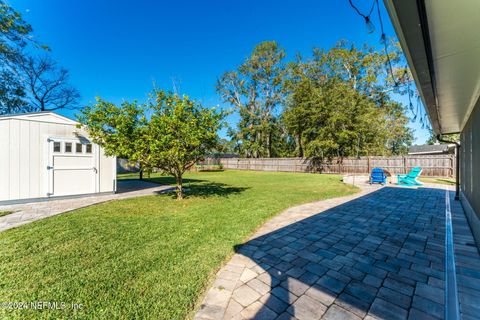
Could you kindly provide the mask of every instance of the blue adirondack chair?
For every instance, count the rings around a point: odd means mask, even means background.
[[[385,185],[387,181],[387,177],[383,169],[379,168],[373,168],[371,172],[370,179],[370,184],[377,183],[381,183],[379,184]]]
[[[397,175],[397,185],[410,186],[419,186],[424,184],[420,182],[417,179],[420,175],[422,171],[422,168],[418,167],[414,167],[408,174],[401,174]]]

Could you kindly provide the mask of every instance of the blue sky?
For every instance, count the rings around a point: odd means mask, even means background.
[[[308,57],[313,47],[330,48],[340,39],[346,39],[359,44],[368,43],[378,46],[380,37],[378,21],[373,20],[378,32],[368,34],[362,18],[355,14],[346,0],[248,1],[186,1],[66,0],[44,0],[40,1],[8,0],[9,4],[19,11],[32,26],[37,40],[50,46],[54,58],[71,72],[71,82],[81,91],[82,105],[92,103],[96,95],[116,103],[123,99],[144,101],[154,82],[161,88],[171,90],[173,79],[177,84],[180,91],[200,101],[207,107],[222,104],[215,90],[216,79],[224,72],[233,69],[242,62],[260,41],[275,40],[287,51],[287,58],[293,59],[297,52]],[[415,131],[416,143],[423,143],[429,134],[417,124],[410,124]],[[381,4],[387,36],[394,36],[394,32],[381,0]],[[363,12],[368,11],[372,1],[356,0]],[[234,124],[238,117],[231,116],[228,120]],[[71,111],[64,111],[65,115],[73,117]]]

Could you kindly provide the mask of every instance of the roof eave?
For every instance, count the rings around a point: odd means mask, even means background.
[[[21,113],[4,115],[0,115],[0,120],[5,120],[10,119],[21,118],[24,120],[32,120],[34,119],[27,119],[24,117],[29,116],[48,114],[54,115],[54,116],[62,119],[68,122],[73,125],[77,125],[80,124],[79,122],[67,117],[57,113],[53,111],[41,111],[37,112],[33,112]]]
[[[437,134],[443,134],[438,108],[431,51],[428,35],[428,25],[425,16],[423,0],[384,0],[385,5],[410,68],[422,101],[426,109],[433,131]]]

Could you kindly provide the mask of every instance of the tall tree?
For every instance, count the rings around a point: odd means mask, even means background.
[[[250,57],[234,71],[227,72],[221,76],[217,83],[217,91],[224,101],[234,106],[239,111],[240,121],[236,129],[229,132],[235,142],[240,153],[247,157],[270,157],[277,154],[275,143],[276,139],[275,135],[279,133],[277,120],[279,105],[283,102],[284,96],[282,83],[285,71],[283,60],[285,56],[284,50],[279,47],[274,40],[261,43],[255,47]]]
[[[33,111],[33,107],[32,109],[27,102],[25,89],[23,83],[19,81],[19,80],[15,73],[8,69],[4,69],[0,71],[0,114],[11,114],[20,112],[25,111]]]
[[[42,56],[37,58],[30,57],[22,59],[20,64],[21,68],[21,75],[24,81],[28,93],[27,96],[34,109],[40,111],[64,109],[71,109],[76,108],[80,97],[79,91],[69,84],[69,71],[64,68],[58,66],[58,64],[48,56]]]
[[[383,104],[382,110],[384,114],[384,122],[383,122],[386,141],[386,151],[382,154],[391,155],[404,155],[408,153],[408,150],[414,139],[412,130],[408,127],[409,119],[406,115],[405,107],[400,103],[390,100],[386,100]]]
[[[0,0],[0,114],[6,114],[23,112],[53,110],[76,107],[79,97],[79,92],[68,83],[69,74],[66,69],[59,67],[49,56],[43,56],[32,58],[26,52],[26,48],[50,50],[45,46],[33,40],[32,27],[22,18],[21,14],[8,5],[4,1]]]
[[[17,77],[16,72],[17,62],[19,57],[23,56],[23,49],[31,40],[32,27],[26,22],[23,19],[19,13],[9,6],[2,0],[0,0],[0,114],[13,113],[26,107],[25,94],[24,87]]]
[[[285,112],[285,121],[287,126],[298,138],[297,155],[320,160],[327,159],[374,154],[381,153],[384,149],[382,136],[384,136],[382,111],[367,97],[342,82],[331,81],[320,87],[314,87],[310,88],[307,95],[300,98],[304,99],[300,103],[290,105]]]
[[[383,68],[387,58],[382,53],[368,47],[360,49],[341,41],[337,46],[327,51],[315,49],[312,60],[298,59],[289,65],[285,87],[288,93],[287,106],[283,118],[289,132],[295,138],[295,155],[322,158],[342,157],[360,155],[405,153],[413,138],[403,106],[393,101],[390,97],[391,92],[401,93],[399,86],[392,85],[392,81]],[[390,56],[391,61],[397,61],[398,56]]]
[[[20,50],[26,46],[31,40],[32,26],[22,19],[21,14],[8,5],[2,0],[0,0],[0,54],[3,56],[8,58],[13,57],[18,54]]]
[[[305,142],[303,138],[303,134],[308,128],[310,124],[308,119],[313,111],[313,107],[317,105],[317,101],[320,96],[318,91],[313,82],[308,77],[303,77],[289,86],[290,93],[287,99],[286,105],[287,105],[282,115],[284,123],[288,132],[291,134],[294,140],[295,150],[293,155],[299,157],[304,157]]]

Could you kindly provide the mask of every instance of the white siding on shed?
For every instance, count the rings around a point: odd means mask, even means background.
[[[0,123],[0,197],[5,198],[9,195],[10,186],[9,182],[10,176],[9,178],[10,162],[9,156],[10,140],[10,124],[7,120],[4,124]]]
[[[115,188],[114,184],[116,179],[116,160],[115,163],[115,168],[112,169],[111,158],[105,156],[103,149],[100,148],[100,164],[99,169],[100,173],[99,192],[106,192],[110,191]]]
[[[21,183],[20,176],[20,126],[18,120],[9,120],[10,124],[10,136],[9,134],[10,142],[10,149],[7,151],[9,155],[9,179],[8,181],[10,186],[9,190],[8,199],[20,199],[20,181]],[[27,154],[23,155],[27,157]]]
[[[58,139],[66,139],[73,142],[72,148],[75,148],[75,141],[89,141],[86,133],[76,127],[77,122],[53,113],[36,113],[5,117],[0,117],[0,201],[4,201],[24,199],[41,198],[49,196],[49,182],[53,176],[53,171],[47,168],[52,155],[49,151],[49,138]],[[116,178],[116,159],[112,157],[106,157],[102,149],[94,145],[93,149],[98,151],[92,155],[96,158],[97,168],[91,167],[95,172],[95,186],[91,192],[113,192]],[[66,176],[63,171],[56,179],[59,183],[57,191],[63,183],[64,187],[62,194],[79,194],[75,188],[75,181],[60,181],[62,175]],[[82,156],[73,151],[72,156]],[[85,147],[81,150],[85,152]],[[92,167],[96,163],[92,162]]]

